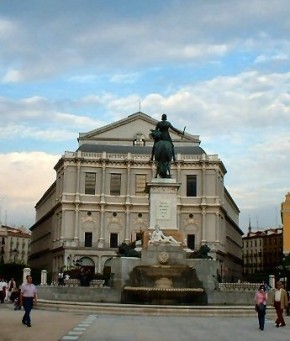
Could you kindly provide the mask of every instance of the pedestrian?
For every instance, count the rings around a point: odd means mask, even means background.
[[[22,319],[22,323],[28,327],[31,327],[31,322],[30,313],[33,306],[33,300],[36,305],[37,301],[37,293],[35,285],[32,282],[32,278],[31,274],[26,276],[27,283],[22,284],[21,288],[20,299],[20,306],[24,306],[23,307],[25,311],[24,315]]]
[[[283,283],[279,280],[276,284],[276,288],[274,291],[272,302],[275,309],[276,310],[277,318],[275,322],[277,328],[286,326],[283,316],[283,310],[287,308],[288,303],[286,290],[283,287]]]
[[[7,283],[5,282],[4,278],[1,278],[0,283],[0,299],[1,303],[4,303],[4,300],[6,296]]]
[[[64,276],[63,272],[60,271],[58,274],[58,286],[64,286]]]
[[[8,289],[6,295],[6,300],[8,301],[10,298],[12,293],[16,287],[16,283],[13,277],[9,280],[8,285]]]
[[[260,285],[255,295],[255,309],[258,315],[259,329],[263,331],[264,329],[265,322],[266,308],[267,296],[266,289],[264,285]]]
[[[14,304],[14,310],[21,310],[20,299],[20,295],[21,291],[19,287],[17,285],[15,289],[13,289],[13,290],[10,297],[10,301]]]
[[[289,316],[290,316],[290,295],[289,291],[286,291],[287,294],[288,304],[286,308],[286,315]]]

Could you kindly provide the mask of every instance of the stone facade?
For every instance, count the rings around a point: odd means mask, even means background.
[[[66,152],[55,166],[56,180],[36,204],[36,223],[31,227],[32,235],[30,266],[49,270],[55,274],[62,269],[80,265],[90,267],[96,272],[102,272],[104,268],[116,254],[118,243],[134,241],[150,228],[150,209],[146,185],[155,178],[156,170],[154,162],[150,162],[150,158],[153,142],[149,137],[150,130],[155,128],[157,121],[144,113],[138,112],[122,120],[87,133],[79,133],[79,148],[74,152]],[[207,244],[211,249],[211,256],[220,263],[220,270],[228,279],[241,277],[242,269],[242,232],[239,227],[239,209],[224,186],[225,167],[217,155],[209,155],[199,146],[200,141],[198,136],[185,133],[183,138],[172,132],[171,136],[175,147],[176,163],[171,166],[172,177],[180,186],[177,193],[176,206],[176,229],[182,233],[188,245],[188,252],[198,248],[203,244]]]
[[[269,228],[262,230],[253,231],[250,225],[247,234],[243,238],[243,260],[244,264],[243,267],[244,279],[248,280],[260,275],[265,278],[272,274],[279,276],[279,268],[283,262],[283,228]],[[282,271],[280,271],[280,277],[282,277]]]
[[[285,197],[285,201],[281,204],[281,215],[283,227],[283,232],[284,230],[283,237],[283,251],[286,256],[290,254],[290,192],[288,192]]]
[[[15,228],[0,224],[0,233],[1,249],[0,262],[3,263],[14,263],[12,262],[23,264],[27,264],[28,260],[28,255],[30,251],[30,247],[31,235],[27,232],[21,228]]]

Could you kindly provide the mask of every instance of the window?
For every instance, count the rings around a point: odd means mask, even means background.
[[[186,178],[186,195],[188,196],[195,197],[197,194],[197,176],[195,175],[187,175]]]
[[[95,194],[96,180],[96,173],[92,173],[89,172],[85,173],[85,194],[93,195]]]
[[[187,244],[188,248],[192,249],[193,251],[195,248],[195,235],[193,234],[188,234],[187,237]]]
[[[85,247],[92,247],[92,233],[90,232],[85,232]]]
[[[135,194],[140,196],[141,195],[145,195],[146,181],[146,175],[136,175],[135,178]]]
[[[137,232],[136,235],[136,241],[142,241],[143,239],[143,232]]]
[[[121,185],[121,174],[113,174],[115,173],[111,174],[110,185],[110,195],[114,195],[118,196],[120,195]]]
[[[145,138],[143,134],[142,133],[138,133],[138,135],[137,133],[133,142],[133,145],[136,146],[145,146]]]
[[[110,236],[110,248],[117,248],[118,246],[118,234],[116,233],[111,233]]]

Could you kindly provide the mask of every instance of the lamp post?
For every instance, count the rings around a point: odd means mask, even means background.
[[[16,263],[16,257],[18,253],[18,251],[15,247],[15,249],[13,249],[14,263]]]

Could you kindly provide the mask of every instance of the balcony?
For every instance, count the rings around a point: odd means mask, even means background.
[[[94,242],[86,245],[85,242],[83,242],[72,240],[57,240],[53,242],[53,249],[59,248],[62,247],[62,248],[77,249],[89,250],[96,249],[100,249],[98,242]],[[115,248],[111,248],[109,243],[105,241],[104,245],[101,249],[113,249]]]

